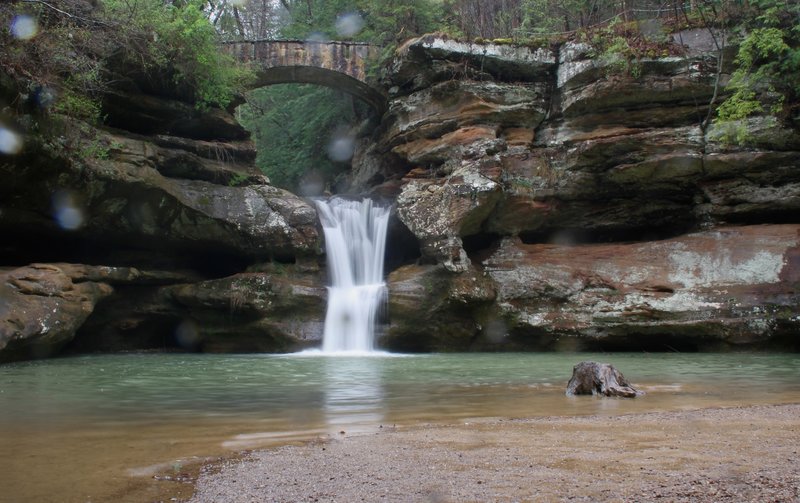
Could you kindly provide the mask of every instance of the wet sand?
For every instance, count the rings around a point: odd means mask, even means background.
[[[493,419],[403,428],[384,425],[369,434],[353,435],[343,433],[303,444],[256,451],[243,458],[206,466],[201,470],[192,502],[331,501],[449,502],[520,501],[711,501],[800,502],[800,404],[790,404],[644,413],[611,416],[553,417],[515,420]]]

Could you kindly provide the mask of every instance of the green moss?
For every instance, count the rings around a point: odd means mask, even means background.
[[[246,185],[249,179],[248,175],[241,173],[234,173],[228,181],[228,185],[232,187],[236,187]]]
[[[61,95],[57,99],[53,107],[53,111],[94,124],[101,122],[101,105],[100,100],[89,95],[83,94],[69,88],[65,88]]]

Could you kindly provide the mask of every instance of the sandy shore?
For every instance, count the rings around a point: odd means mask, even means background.
[[[580,501],[710,501],[800,502],[800,404],[621,415],[623,416],[553,417],[522,420],[484,420],[444,426],[434,425],[402,429],[385,426],[368,435],[350,436],[346,433],[331,439],[255,452],[244,459],[203,468],[192,502],[390,501],[395,502]]]

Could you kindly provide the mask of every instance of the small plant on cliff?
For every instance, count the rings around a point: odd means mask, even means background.
[[[717,109],[717,123],[732,132],[726,139],[733,143],[746,143],[749,139],[741,126],[742,120],[754,115],[768,114],[774,117],[789,116],[798,112],[800,95],[800,11],[800,4],[773,0],[755,0],[750,3],[750,9],[740,22],[739,29],[744,32],[734,63],[736,68],[726,89],[730,94]]]
[[[48,3],[11,2],[0,5],[0,23],[4,27],[0,32],[0,71],[8,80],[4,84],[14,82],[20,92],[12,104],[19,108],[32,107],[40,111],[50,110],[89,122],[98,122],[100,118],[100,97],[107,87],[103,73],[104,59],[108,51],[106,41],[95,32],[103,26],[88,18],[89,12],[82,2],[77,1],[71,7],[71,13],[56,9]],[[12,27],[23,22],[27,25],[24,32]]]
[[[778,28],[771,27],[752,30],[741,43],[735,62],[737,68],[732,75],[728,88],[734,92],[719,108],[718,115],[721,120],[738,120],[759,112],[779,113],[787,102],[787,98],[800,95],[800,47],[789,45],[792,33]],[[796,35],[800,35],[800,28],[795,27]],[[795,45],[800,37],[796,37]]]
[[[641,59],[669,56],[675,53],[680,49],[665,38],[649,36],[642,32],[639,23],[633,22],[624,22],[616,19],[604,26],[589,28],[576,32],[576,38],[592,46],[596,56],[604,63],[609,74],[622,74],[637,78],[641,76],[642,68]]]
[[[228,185],[232,187],[236,187],[246,185],[249,178],[249,176],[245,174],[241,173],[234,173],[228,181]]]

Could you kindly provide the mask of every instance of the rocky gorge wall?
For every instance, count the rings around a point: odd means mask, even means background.
[[[375,141],[358,158],[354,179],[379,194],[394,194],[398,217],[420,242],[420,263],[398,268],[389,275],[389,323],[383,344],[401,350],[533,349],[674,350],[787,347],[797,349],[800,314],[798,290],[798,245],[800,241],[800,139],[797,120],[754,117],[735,125],[747,133],[744,146],[731,143],[726,128],[705,122],[717,82],[724,87],[730,69],[724,66],[717,72],[717,55],[705,32],[697,29],[672,36],[686,44],[674,56],[634,61],[635,70],[620,70],[619,61],[598,58],[588,44],[568,43],[552,49],[466,44],[429,35],[407,42],[399,51],[387,79],[391,104]],[[372,157],[393,160],[380,166]],[[729,50],[722,61],[731,61],[734,51]]]
[[[274,186],[254,167],[255,149],[246,132],[226,110],[197,111],[192,105],[139,89],[134,80],[127,80],[104,98],[105,125],[100,127],[48,114],[26,100],[26,84],[3,78],[2,99],[20,131],[26,132],[20,153],[0,155],[0,229],[4,236],[0,250],[0,362],[45,357],[64,352],[141,350],[238,351],[274,351],[294,349],[318,342],[325,308],[324,270],[320,270],[320,243],[316,212],[307,201]]]
[[[353,162],[351,189],[396,205],[388,245],[389,305],[379,344],[390,349],[409,351],[593,349],[677,350],[798,347],[800,242],[800,137],[796,123],[749,119],[747,146],[729,145],[717,127],[700,127],[714,91],[717,60],[699,33],[683,37],[693,43],[683,55],[638,62],[638,76],[618,72],[580,43],[545,49],[460,43],[432,36],[411,40],[401,47],[384,80],[390,107],[371,137],[361,138]],[[50,356],[62,352],[141,350],[242,351],[288,351],[319,345],[325,313],[326,273],[316,212],[309,202],[272,185],[254,166],[255,151],[246,133],[226,110],[201,111],[129,81],[105,97],[103,128],[65,121],[38,127],[49,119],[25,100],[26,89],[3,78],[2,100],[20,128],[31,131],[20,154],[0,156],[0,231],[0,361]]]

